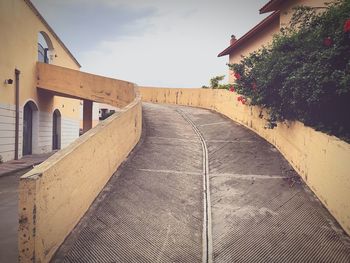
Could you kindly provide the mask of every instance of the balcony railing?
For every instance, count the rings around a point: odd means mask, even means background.
[[[38,44],[38,61],[41,62],[49,64],[47,63],[49,63],[48,54],[48,48],[44,48],[39,42]]]

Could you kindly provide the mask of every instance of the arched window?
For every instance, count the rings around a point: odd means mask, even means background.
[[[42,31],[38,33],[38,61],[41,62],[49,64],[52,60],[53,45],[49,37],[45,32]]]

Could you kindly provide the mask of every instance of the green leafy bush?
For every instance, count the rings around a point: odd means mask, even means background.
[[[210,79],[210,86],[202,86],[202,88],[211,89],[230,89],[228,88],[232,85],[228,84],[221,84],[220,82],[224,80],[225,76],[226,75],[221,75],[223,76],[216,76]]]
[[[276,35],[271,45],[267,47],[263,47],[259,50],[242,59],[239,64],[229,64],[230,69],[236,73],[235,91],[246,97],[251,105],[258,105],[269,110],[270,115],[268,118],[271,129],[275,126],[277,121],[292,120],[298,120],[309,126],[327,133],[335,135],[350,142],[350,19],[350,0],[343,0],[327,6],[327,10],[318,15],[313,8],[301,7],[296,8],[289,27],[281,29],[280,34]]]

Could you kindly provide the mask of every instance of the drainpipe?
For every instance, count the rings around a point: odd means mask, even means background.
[[[19,154],[18,150],[19,146],[19,81],[20,71],[17,69],[15,69],[15,102],[16,106],[15,117],[15,160],[18,160],[19,158]]]

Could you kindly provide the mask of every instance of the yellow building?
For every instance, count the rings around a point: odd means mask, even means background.
[[[293,8],[300,6],[308,6],[321,11],[325,9],[325,0],[271,0],[259,10],[260,14],[271,13],[271,14],[237,40],[232,36],[230,41],[230,45],[217,56],[219,57],[229,55],[229,63],[239,63],[241,59],[241,56],[246,56],[254,51],[258,50],[261,46],[270,44],[274,35],[279,33],[281,28],[289,25],[289,23],[294,11]],[[229,82],[233,84],[234,80],[232,74],[229,74]],[[335,0],[329,0],[326,2],[332,2]]]
[[[0,49],[0,156],[2,161],[21,158],[23,155],[44,153],[65,147],[79,136],[80,101],[76,99],[63,98],[44,91],[37,88],[37,82],[36,65],[37,61],[79,70],[80,65],[71,53],[29,0],[7,0],[0,2],[0,32],[1,36]]]

